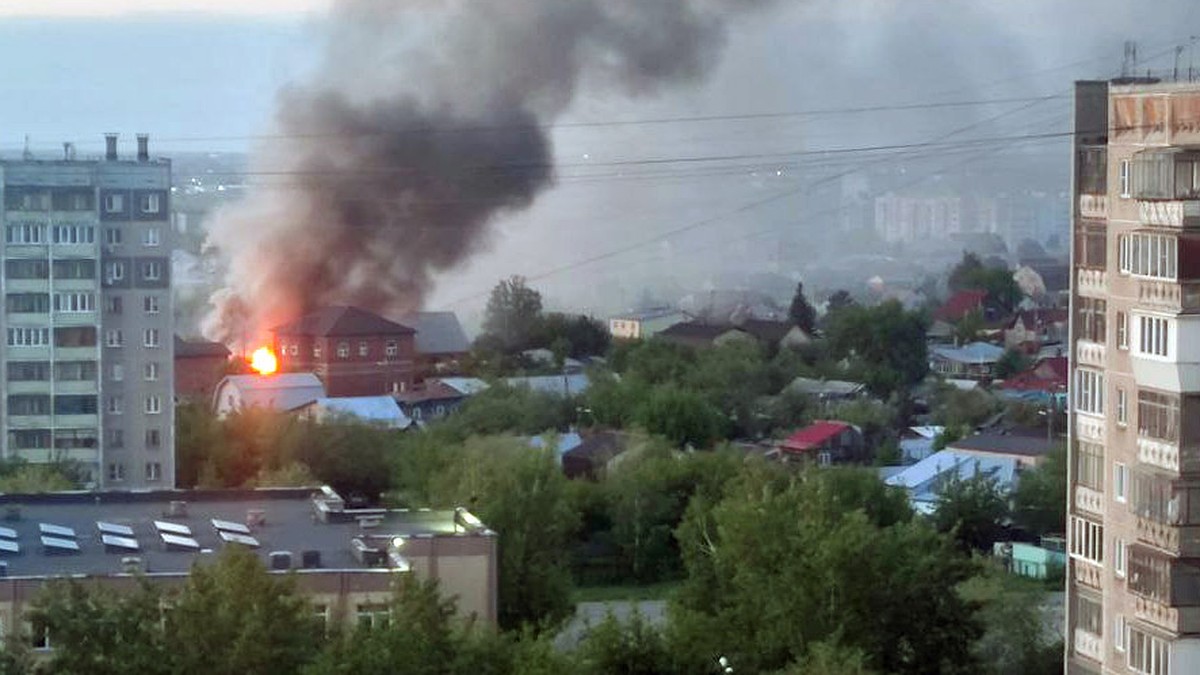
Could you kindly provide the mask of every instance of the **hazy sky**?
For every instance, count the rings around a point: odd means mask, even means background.
[[[329,0],[8,0],[0,5],[0,17],[22,16],[53,17],[88,16],[111,16],[138,13],[166,13],[189,12],[213,14],[258,15],[294,15],[326,7]]]

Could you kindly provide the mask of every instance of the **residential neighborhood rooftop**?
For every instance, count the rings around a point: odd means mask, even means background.
[[[330,306],[315,310],[291,322],[275,327],[273,333],[288,335],[301,335],[317,337],[346,337],[414,333],[415,329],[382,317],[372,312],[352,306]]]
[[[415,346],[418,353],[426,355],[459,354],[470,351],[470,342],[455,313],[448,311],[423,311],[410,313],[400,318],[400,323],[416,330]]]

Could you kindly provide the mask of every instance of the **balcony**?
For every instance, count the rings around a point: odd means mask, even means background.
[[[1107,274],[1105,270],[1083,269],[1078,269],[1076,276],[1076,292],[1082,295],[1103,298],[1107,297]]]
[[[1140,463],[1152,466],[1175,473],[1179,473],[1181,467],[1179,445],[1157,439],[1147,438],[1139,435],[1137,439],[1137,456]]]
[[[1106,348],[1104,344],[1083,340],[1078,340],[1076,344],[1076,348],[1077,364],[1085,366],[1091,366],[1099,368],[1106,368],[1105,358]]]
[[[1077,627],[1074,631],[1073,645],[1075,654],[1087,658],[1097,661],[1102,661],[1103,657],[1103,638],[1099,636],[1086,631]]]
[[[1074,489],[1074,504],[1077,511],[1082,511],[1102,516],[1104,515],[1103,506],[1104,502],[1103,497],[1103,493],[1081,485],[1077,485]]]
[[[1081,194],[1079,200],[1079,212],[1081,217],[1091,219],[1108,219],[1108,202],[1107,195],[1099,194]]]
[[[1200,631],[1200,607],[1171,607],[1156,601],[1133,593],[1133,613],[1136,618],[1159,627],[1171,633],[1194,633]]]
[[[1177,282],[1149,280],[1138,280],[1138,303],[1142,308],[1161,310],[1178,313],[1200,310],[1200,283],[1194,282]]]
[[[1101,417],[1097,417],[1080,413],[1075,414],[1076,437],[1080,440],[1101,444],[1105,443],[1105,419]]]
[[[1102,568],[1099,566],[1080,559],[1071,559],[1071,566],[1074,571],[1074,580],[1078,583],[1096,589],[1101,589]]]
[[[1200,556],[1200,526],[1181,526],[1162,523],[1153,519],[1139,516],[1136,522],[1136,534],[1138,541],[1173,556],[1184,557],[1195,557]]]
[[[1140,221],[1143,225],[1161,227],[1188,228],[1200,226],[1200,201],[1195,200],[1177,201],[1139,201]]]

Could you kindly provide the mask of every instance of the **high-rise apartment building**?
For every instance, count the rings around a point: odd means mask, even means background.
[[[1072,397],[1068,506],[1067,663],[1069,673],[1139,673],[1157,675],[1200,673],[1200,84],[1129,80],[1076,84],[1073,190]]]
[[[115,135],[109,135],[103,160],[77,160],[68,144],[61,160],[0,160],[4,232],[2,290],[4,296],[3,391],[3,456],[38,463],[62,458],[79,461],[89,473],[95,486],[111,489],[174,485],[173,334],[169,210],[171,169],[169,161],[149,158],[147,137],[139,136],[136,157],[120,159]]]

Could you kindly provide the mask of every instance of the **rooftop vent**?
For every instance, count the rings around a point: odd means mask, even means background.
[[[70,142],[63,142],[63,151],[64,155],[63,157],[64,161],[75,161],[76,155],[74,143]]]
[[[357,537],[352,539],[351,544],[352,554],[359,563],[369,567],[378,567],[382,566],[386,563],[387,557],[385,551],[371,546],[365,543],[363,539]]]
[[[180,500],[173,500],[169,502],[168,510],[165,515],[172,518],[184,518],[188,516],[187,503],[188,502]]]
[[[307,569],[316,569],[321,567],[321,555],[319,550],[304,550],[301,555],[302,563],[302,568]]]
[[[291,551],[273,551],[269,553],[270,569],[275,570],[288,570],[292,568],[293,557]]]
[[[246,515],[246,526],[253,528],[262,528],[266,523],[266,517],[264,509],[248,509]]]
[[[105,133],[106,149],[105,159],[108,161],[114,161],[118,160],[117,145],[119,135],[115,133]]]
[[[128,574],[136,574],[146,571],[143,559],[138,556],[126,556],[121,558],[121,568],[123,573]]]
[[[141,162],[145,162],[149,161],[149,152],[148,148],[149,138],[148,134],[140,133],[137,136],[137,161]]]

